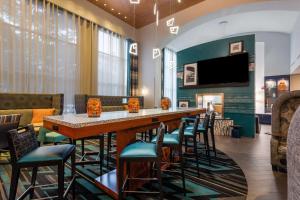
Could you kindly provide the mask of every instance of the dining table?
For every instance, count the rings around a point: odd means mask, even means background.
[[[58,132],[74,141],[81,139],[108,133],[116,133],[116,168],[106,173],[101,175],[93,180],[93,183],[113,198],[118,200],[118,189],[119,185],[118,180],[118,157],[124,148],[131,143],[136,141],[136,137],[137,133],[141,133],[150,130],[157,129],[162,121],[168,127],[168,131],[176,129],[179,125],[182,118],[198,115],[206,112],[206,109],[196,108],[181,108],[173,107],[166,110],[160,108],[148,109],[141,109],[136,113],[130,113],[126,110],[122,111],[106,112],[101,113],[100,117],[90,117],[86,114],[76,114],[72,113],[60,115],[44,117],[43,126],[47,129]],[[138,165],[131,165],[130,171],[135,172],[131,175],[137,177],[149,173],[147,167],[142,167]]]

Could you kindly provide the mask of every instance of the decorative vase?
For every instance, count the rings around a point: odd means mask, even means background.
[[[137,98],[129,98],[128,103],[128,112],[131,113],[138,113],[140,108],[139,101],[139,99]]]
[[[87,111],[88,117],[100,117],[102,111],[102,107],[100,99],[96,98],[89,98],[87,104]]]
[[[161,100],[161,106],[162,110],[168,110],[170,108],[171,104],[171,100],[167,97],[163,97]]]

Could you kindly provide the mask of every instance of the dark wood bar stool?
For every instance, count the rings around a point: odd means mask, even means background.
[[[214,112],[210,115],[207,113],[206,113],[202,124],[199,124],[197,130],[197,134],[199,135],[199,139],[200,141],[200,136],[202,133],[204,140],[204,146],[206,155],[209,162],[209,165],[211,165],[210,149],[208,133],[210,132],[212,141],[213,148],[212,148],[216,156],[215,140],[214,135],[214,126],[215,118],[215,114]],[[193,128],[193,126],[187,126],[186,129],[188,130],[192,130]]]
[[[214,129],[214,127],[216,114],[217,113],[213,112],[210,117],[210,122],[208,127],[209,129],[209,131],[211,135],[212,145],[212,149],[216,158],[217,154],[215,142]]]
[[[182,152],[182,147],[183,139],[184,135],[185,123],[183,120],[180,124],[179,130],[179,134],[165,134],[163,139],[163,143],[162,146],[165,147],[169,147],[170,149],[170,163],[167,164],[173,165],[177,165],[179,164],[180,168],[180,172],[173,170],[162,170],[162,172],[166,171],[167,172],[176,173],[180,173],[182,181],[183,187],[183,192],[185,197],[186,193],[185,181],[184,166],[184,160]],[[179,163],[177,163],[173,162],[174,160],[173,154],[175,150],[178,151],[179,161]],[[152,139],[152,143],[156,143],[157,141],[157,137],[155,137]]]
[[[0,154],[7,153],[9,152],[9,148],[8,139],[7,135],[9,130],[16,129],[18,128],[21,116],[20,114],[14,114],[10,115],[0,115],[0,139],[1,137],[0,144]],[[9,164],[9,162],[4,162],[6,163],[0,163],[3,164]]]
[[[163,198],[162,184],[161,171],[160,166],[161,168],[162,149],[162,145],[164,137],[165,125],[161,123],[157,136],[156,143],[135,142],[135,143],[129,145],[123,149],[120,155],[119,160],[119,166],[118,173],[119,181],[118,179],[119,191],[119,199],[123,199],[124,193],[131,193],[154,194],[159,194],[159,199]],[[130,175],[130,162],[146,162],[155,163],[157,170],[157,178],[132,178]],[[143,180],[154,181],[154,180],[159,182],[159,191],[157,192],[153,191],[149,192],[141,191],[136,191],[125,188],[129,185],[129,180]],[[127,174],[124,180],[123,179],[124,168],[124,164],[126,164]]]
[[[16,129],[9,131],[8,136],[8,140],[11,157],[12,170],[10,190],[9,196],[9,200],[15,200],[20,172],[21,168],[33,168],[32,171],[31,185],[26,190],[18,199],[23,199],[30,194],[30,199],[32,199],[34,195],[34,189],[37,187],[35,181],[36,182],[38,167],[47,166],[58,166],[58,191],[56,196],[48,197],[43,199],[51,199],[55,198],[60,200],[65,199],[71,188],[73,188],[73,199],[75,199],[75,181],[76,177],[75,172],[75,145],[67,144],[63,145],[47,146],[39,147],[34,130],[33,125],[28,126],[18,130]],[[71,174],[72,178],[66,190],[64,188],[64,174],[65,164],[71,156]]]
[[[210,119],[210,115],[208,114],[206,114],[204,119],[203,124],[202,124],[199,126],[198,127],[197,131],[196,131],[199,136],[200,139],[200,134],[203,134],[204,139],[205,151],[209,164],[210,166],[211,164],[210,149],[208,135],[209,123]]]
[[[197,131],[199,123],[199,116],[196,116],[196,117],[192,126],[192,129],[189,129],[185,128],[184,130],[185,148],[185,152],[187,155],[187,148],[189,147],[188,143],[188,139],[192,139],[193,141],[193,146],[192,144],[193,149],[193,153],[195,157],[196,161],[197,171],[198,176],[200,175],[199,166],[199,158],[197,144]],[[179,130],[178,129],[174,131],[170,134],[179,134]]]

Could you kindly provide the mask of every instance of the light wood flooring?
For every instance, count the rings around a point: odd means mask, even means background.
[[[248,183],[248,195],[247,200],[287,200],[287,173],[273,173],[270,163],[270,140],[271,136],[266,134],[271,132],[271,126],[262,126],[260,134],[256,134],[256,138],[246,138],[236,139],[226,136],[216,136],[216,144],[217,148],[225,153],[238,163],[244,172]]]

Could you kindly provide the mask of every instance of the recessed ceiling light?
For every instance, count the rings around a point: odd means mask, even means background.
[[[181,3],[181,0],[177,0],[178,3]]]
[[[122,14],[120,13],[119,11],[118,15]]]
[[[127,19],[127,16],[123,17],[126,19]]]
[[[106,2],[105,4],[104,2],[104,6],[107,6]]]
[[[114,11],[114,8],[111,8],[112,11]]]
[[[140,0],[130,0],[130,4],[140,4]]]

